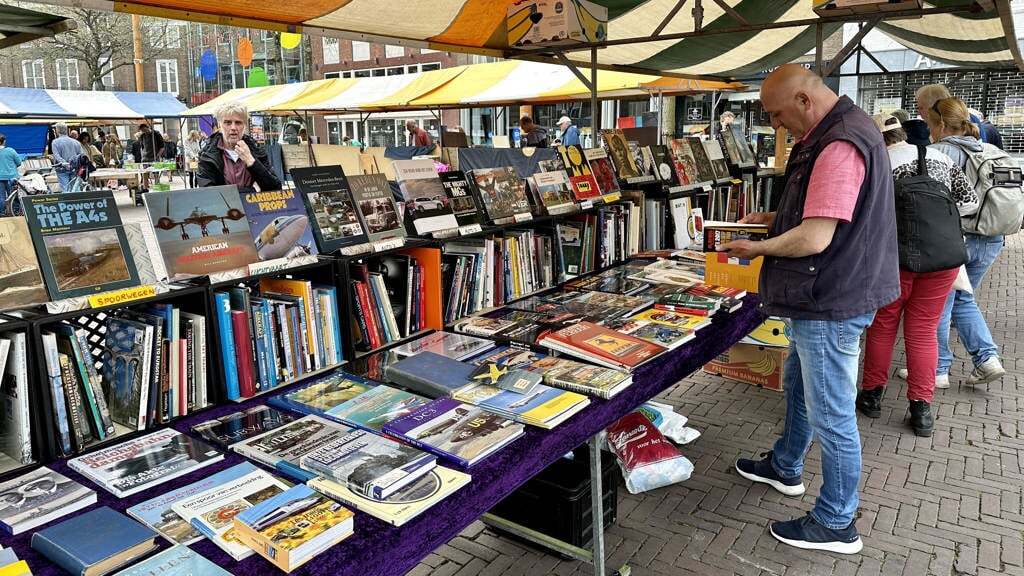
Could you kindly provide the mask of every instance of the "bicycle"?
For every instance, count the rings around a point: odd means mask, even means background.
[[[35,174],[28,174],[11,182],[11,188],[6,197],[3,208],[5,216],[20,216],[24,215],[24,210],[21,199],[25,196],[48,192],[48,188],[42,175],[33,173]]]

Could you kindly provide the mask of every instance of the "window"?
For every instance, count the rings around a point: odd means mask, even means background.
[[[433,70],[439,70],[441,67],[440,63],[426,63],[421,65],[421,71],[425,72]]]
[[[351,78],[354,76],[353,75],[352,71],[343,71],[341,75],[342,78]]]
[[[385,45],[385,57],[389,58],[393,58],[400,57],[404,56],[404,46],[398,46],[387,44],[389,45]]]
[[[328,38],[326,37],[322,39],[323,43],[323,52],[324,64],[338,64],[340,61],[339,46],[339,38]]]
[[[24,87],[29,88],[46,88],[43,60],[38,58],[37,60],[22,60],[22,74],[24,81]]]
[[[352,55],[353,61],[365,61],[370,59],[370,47],[369,43],[361,41],[352,41]]]
[[[156,60],[157,80],[157,90],[160,92],[168,92],[177,96],[179,92],[177,62],[176,60]]]
[[[58,89],[78,89],[80,86],[78,72],[78,61],[74,59],[56,59],[55,64]]]
[[[418,63],[417,65],[413,65],[407,66],[406,71],[409,73],[416,73],[420,71]]]
[[[379,69],[373,69],[371,72],[372,76],[377,77],[386,75],[386,71],[382,68],[377,68]]]
[[[371,75],[371,71],[367,69],[368,70],[357,70],[353,72],[352,76],[356,78],[361,78],[370,77]]]
[[[405,68],[400,66],[398,67],[392,67],[386,69],[386,75],[390,76],[404,74],[405,72]]]
[[[342,73],[338,72],[330,72],[328,73],[324,73],[324,79],[340,78]]]
[[[101,82],[106,90],[114,90],[115,88],[114,84],[115,80],[113,70],[110,70],[109,72],[101,77]]]
[[[145,26],[150,46],[156,49],[175,49],[181,47],[181,26],[173,23],[152,23]]]

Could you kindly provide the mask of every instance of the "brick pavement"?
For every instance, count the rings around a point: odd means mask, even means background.
[[[702,431],[702,437],[681,450],[695,463],[694,475],[685,483],[633,496],[620,485],[618,522],[606,532],[609,571],[628,563],[632,576],[737,575],[1024,575],[1024,472],[1021,460],[1024,456],[1024,402],[1021,398],[1024,344],[1018,345],[1018,307],[1024,300],[1018,289],[1018,271],[1024,268],[1024,236],[1011,236],[981,288],[977,297],[998,344],[1007,374],[1002,380],[974,388],[961,383],[972,367],[965,351],[958,346],[949,390],[936,390],[934,405],[938,414],[932,438],[916,438],[906,422],[905,382],[891,377],[885,393],[883,416],[876,420],[859,417],[864,449],[859,529],[866,544],[861,554],[851,556],[799,550],[778,543],[767,531],[769,521],[801,516],[812,507],[820,486],[820,454],[814,446],[808,455],[804,479],[809,491],[800,498],[786,498],[765,485],[753,485],[733,472],[736,457],[751,457],[768,448],[781,429],[784,407],[782,394],[700,373],[682,381],[661,396],[690,418],[690,425]],[[576,561],[566,561],[500,535],[478,522],[424,560],[410,575],[568,576],[593,574],[592,566]],[[905,366],[901,340],[892,368]]]

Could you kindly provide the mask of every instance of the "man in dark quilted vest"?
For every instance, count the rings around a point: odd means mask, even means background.
[[[763,460],[738,459],[735,467],[744,478],[769,485],[786,496],[799,496],[806,491],[801,479],[805,453],[815,439],[821,452],[823,482],[813,509],[803,518],[771,523],[771,534],[779,540],[795,547],[856,554],[863,546],[855,525],[861,469],[861,445],[855,409],[861,334],[872,321],[877,309],[895,300],[900,293],[892,177],[885,144],[873,120],[847,97],[838,97],[817,75],[798,65],[784,65],[770,74],[761,86],[761,100],[774,128],[785,127],[796,140],[787,164],[785,187],[777,212],[749,214],[742,222],[768,224],[770,237],[762,241],[737,240],[722,246],[732,257],[747,259],[764,256],[759,285],[761,311],[786,319],[792,332],[783,376],[787,407],[784,429],[773,450],[762,454]]]

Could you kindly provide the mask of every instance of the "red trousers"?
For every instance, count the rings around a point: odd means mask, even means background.
[[[867,330],[862,386],[863,390],[872,390],[887,383],[900,319],[902,315],[908,374],[908,400],[924,400],[931,403],[934,393],[935,375],[938,359],[937,343],[934,334],[938,326],[944,305],[959,270],[954,269],[928,273],[914,273],[900,270],[901,294],[897,300],[878,310],[873,323]]]

